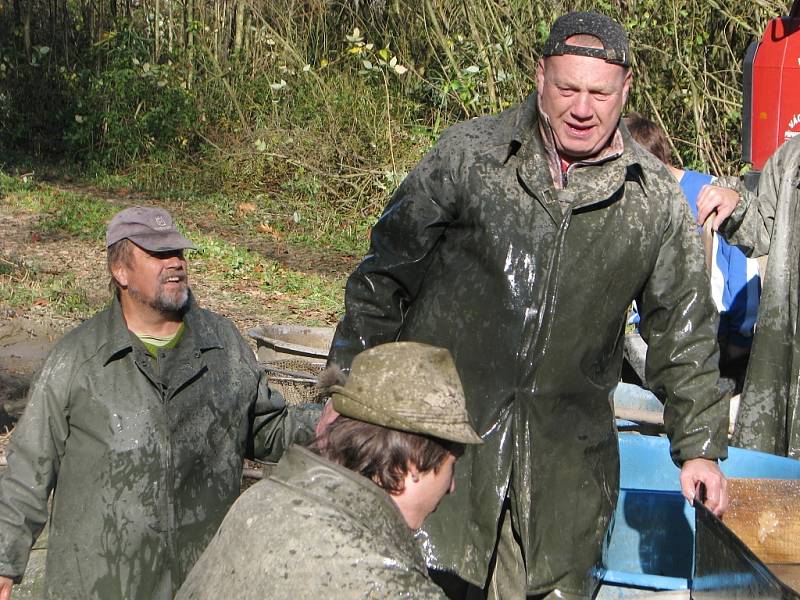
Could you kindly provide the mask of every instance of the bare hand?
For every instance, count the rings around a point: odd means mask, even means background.
[[[12,580],[6,577],[0,576],[0,600],[10,600],[13,585],[14,585]]]
[[[340,414],[333,408],[331,400],[328,400],[323,409],[315,431],[317,437],[320,437],[325,430]],[[1,596],[0,600],[3,600]]]
[[[710,214],[716,211],[716,215],[713,221],[713,228],[716,232],[721,225],[733,212],[741,198],[738,192],[732,189],[724,188],[709,184],[704,186],[699,193],[697,198],[698,216],[698,224],[703,225]]]
[[[727,481],[721,471],[716,461],[702,458],[687,460],[681,468],[680,477],[680,483],[683,494],[690,503],[694,501],[700,483],[704,485],[706,494],[704,505],[720,518],[728,507]]]

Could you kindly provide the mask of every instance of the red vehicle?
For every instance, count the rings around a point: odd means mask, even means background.
[[[800,0],[795,0],[788,16],[776,18],[770,21],[760,42],[755,42],[747,49],[744,66],[743,161],[752,164],[752,170],[759,173],[765,162],[778,147],[795,135],[800,135]]]

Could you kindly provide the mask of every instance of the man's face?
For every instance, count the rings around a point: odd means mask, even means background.
[[[172,314],[182,312],[188,301],[188,283],[187,264],[182,250],[163,252],[150,252],[133,244],[130,263],[117,265],[114,269],[114,275],[119,283],[127,289],[128,296],[139,304],[150,307],[163,314]]]
[[[429,514],[435,511],[442,498],[455,490],[455,465],[457,458],[453,453],[448,452],[445,458],[437,469],[432,469],[425,472],[419,472],[414,469],[407,475],[403,494],[404,498],[400,501],[408,510],[401,509],[408,524],[412,529],[418,529]]]
[[[596,58],[576,55],[550,56],[540,60],[537,72],[537,87],[541,109],[548,115],[559,154],[570,161],[595,158],[600,153],[616,130],[621,112],[626,100],[631,79],[631,70]]]

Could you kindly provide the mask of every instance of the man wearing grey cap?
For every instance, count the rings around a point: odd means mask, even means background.
[[[449,351],[409,341],[377,346],[355,357],[348,379],[330,386],[333,405],[342,416],[326,430],[310,450],[295,446],[288,450],[270,478],[251,487],[232,508],[213,540],[188,577],[175,600],[215,600],[224,596],[241,600],[385,599],[444,600],[444,593],[429,578],[420,547],[413,535],[446,494],[453,492],[455,462],[466,444],[482,443],[469,421],[461,383]]]
[[[612,396],[620,374],[626,309],[635,298],[642,311],[641,333],[648,343],[647,382],[665,403],[665,423],[685,496],[692,499],[699,484],[706,487],[708,507],[721,514],[727,503],[725,481],[716,462],[726,456],[727,408],[717,390],[716,314],[692,218],[677,185],[661,163],[636,145],[619,119],[632,82],[630,49],[623,27],[603,14],[568,13],[555,21],[537,69],[537,89],[523,103],[498,114],[451,126],[399,187],[371,234],[371,250],[347,281],[345,311],[334,338],[330,360],[346,368],[361,350],[391,340],[412,340],[449,348],[462,377],[468,409],[485,444],[467,447],[456,477],[457,490],[424,525],[429,566],[460,578],[442,582],[453,599],[469,593],[467,583],[492,598],[586,598],[596,589],[602,545],[618,496],[619,460]],[[321,429],[335,413],[327,409]]]
[[[239,493],[243,456],[277,459],[294,437],[303,442],[313,438],[314,415],[297,408],[289,412],[279,394],[272,394],[251,350],[229,320],[197,306],[189,288],[184,250],[195,248],[176,228],[168,212],[148,206],[124,209],[110,221],[107,231],[107,257],[114,297],[109,307],[67,334],[55,346],[31,389],[27,409],[16,427],[8,453],[8,468],[0,480],[0,576],[0,598],[7,600],[13,582],[23,574],[31,545],[48,519],[48,497],[53,490],[45,580],[47,598],[70,600],[170,600]]]

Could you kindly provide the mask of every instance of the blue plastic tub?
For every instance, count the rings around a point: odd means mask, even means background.
[[[634,433],[619,433],[621,468],[620,495],[604,564],[606,571],[603,580],[606,584],[665,590],[688,589],[693,570],[694,556],[694,511],[681,494],[679,484],[679,470],[670,460],[668,439],[662,437],[641,435]],[[728,460],[722,462],[722,470],[728,477],[757,478],[800,479],[800,461],[753,451],[730,448]]]

